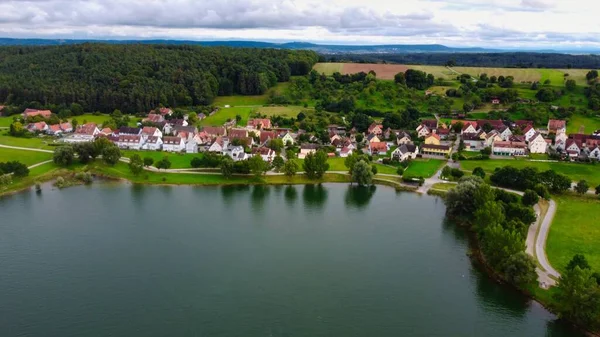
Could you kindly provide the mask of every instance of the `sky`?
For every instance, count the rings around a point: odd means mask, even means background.
[[[240,40],[285,42],[294,41],[335,44],[440,44],[459,47],[469,46],[502,48],[551,48],[555,49],[600,48],[600,21],[597,16],[600,9],[600,1],[584,0],[372,0],[365,1],[345,0],[91,0],[0,0],[0,37],[27,38],[114,39]]]

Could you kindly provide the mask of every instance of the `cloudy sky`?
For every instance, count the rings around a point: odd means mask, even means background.
[[[304,41],[320,43],[355,44],[386,44],[395,43],[418,44],[438,43],[455,46],[569,48],[584,47],[600,47],[600,21],[598,17],[600,2],[591,0],[373,0],[366,1],[344,0],[99,0],[0,0],[0,37],[16,37],[118,39],[144,39],[153,38],[207,40],[231,39],[271,41]]]

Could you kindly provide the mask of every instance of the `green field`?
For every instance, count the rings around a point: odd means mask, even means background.
[[[537,69],[541,76],[540,82],[544,84],[546,80],[550,80],[550,84],[556,86],[563,86],[565,81],[564,73],[558,70],[554,69]]]
[[[433,74],[435,78],[442,78],[445,80],[451,80],[456,79],[457,75],[456,73],[444,66],[422,65],[408,65],[408,67],[412,69],[417,70],[423,71],[429,74]]]
[[[13,121],[13,116],[8,116],[6,117],[0,117],[0,127],[4,127],[9,128]]]
[[[432,185],[431,189],[442,191],[448,191],[453,188],[457,186],[457,184],[453,183],[436,183]]]
[[[84,121],[88,123],[94,123],[100,126],[105,122],[110,120],[112,118],[108,115],[102,114],[103,115],[84,114],[79,116],[75,116],[71,119],[76,119],[78,123],[78,125],[83,125]]]
[[[582,179],[587,180],[590,185],[594,187],[600,184],[600,165],[584,164],[561,162],[534,162],[521,159],[492,159],[488,160],[483,160],[461,161],[460,164],[462,169],[471,173],[475,167],[481,167],[489,174],[493,173],[494,169],[498,167],[511,166],[521,169],[527,167],[534,167],[541,171],[545,171],[551,169],[557,172],[565,175],[569,177],[574,181],[578,181]]]
[[[579,85],[587,85],[587,83],[586,74],[591,70],[589,69],[560,69],[558,70],[566,74],[570,74],[565,78],[568,79],[574,79],[577,83]]]
[[[53,150],[55,148],[49,145],[55,141],[55,138],[49,137],[35,137],[29,138],[13,137],[9,135],[7,130],[0,130],[0,144],[3,145],[32,148],[45,149]]]
[[[474,77],[478,77],[479,75],[484,73],[488,75],[489,77],[494,76],[514,76],[514,83],[527,82],[540,81],[542,78],[542,74],[539,69],[531,68],[509,68],[487,67],[453,67],[452,69],[460,73],[468,74]],[[550,70],[548,70],[547,76],[550,76]],[[555,72],[560,73],[561,79],[563,74],[557,71]]]
[[[221,126],[229,120],[235,120],[237,115],[242,116],[241,121],[237,124],[240,125],[245,126],[251,113],[256,110],[256,108],[248,107],[232,107],[230,108],[222,108],[212,116],[209,116],[203,120],[199,122],[200,125],[207,126]]]
[[[318,63],[312,68],[319,73],[323,73],[327,75],[331,75],[335,72],[339,72],[342,73],[344,63]]]
[[[446,161],[435,159],[417,159],[412,161],[406,170],[405,169],[404,175],[409,176],[428,178],[432,177],[442,166]]]
[[[191,168],[191,160],[195,157],[202,157],[202,153],[192,154],[194,153],[186,154],[176,153],[172,153],[156,151],[138,151],[124,150],[121,155],[130,159],[132,155],[137,154],[142,158],[148,157],[152,158],[156,162],[164,158],[164,157],[168,157],[171,162],[171,168],[174,169],[187,168]]]
[[[563,196],[554,198],[557,203],[557,212],[551,226],[546,247],[546,252],[549,260],[553,267],[563,273],[567,264],[575,254],[584,254],[591,266],[596,271],[600,271],[600,223],[598,215],[600,215],[600,201],[596,199],[572,196]]]
[[[569,119],[567,126],[567,133],[579,133],[581,126],[584,126],[584,134],[591,134],[595,131],[600,129],[600,118],[596,117],[591,117],[579,115],[572,115]]]
[[[299,112],[304,111],[313,111],[315,110],[305,108],[300,106],[275,106],[271,107],[260,107],[256,109],[256,112],[262,115],[266,115],[267,117],[276,116],[284,116],[289,118],[291,117],[296,118]]]
[[[270,94],[274,92],[279,93],[283,92],[289,85],[289,82],[281,82],[274,87],[269,89],[266,93],[262,95],[246,96],[239,95],[229,96],[219,96],[214,99],[213,105],[220,107],[224,107],[225,105],[229,105],[232,107],[241,107],[260,106],[268,103],[269,98]]]
[[[0,162],[14,161],[18,161],[28,166],[52,159],[53,155],[52,153],[38,152],[36,151],[18,150],[4,148],[0,148]]]

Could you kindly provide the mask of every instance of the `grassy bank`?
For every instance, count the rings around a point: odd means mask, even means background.
[[[4,148],[0,148],[0,162],[14,161],[18,161],[28,166],[48,160],[52,158],[53,154],[49,153],[33,151],[27,151],[19,150]]]
[[[30,170],[29,176],[21,178],[17,178],[13,179],[13,183],[8,186],[2,187],[0,185],[0,196],[2,196],[17,192],[31,187],[37,182],[43,182],[51,180],[59,176],[73,172],[77,166],[74,166],[68,169],[58,167],[53,163],[47,163]]]
[[[442,166],[446,161],[435,159],[416,159],[418,160],[413,160],[405,171],[403,175],[428,178],[432,177]]]

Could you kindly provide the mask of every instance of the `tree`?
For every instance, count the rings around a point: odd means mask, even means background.
[[[162,159],[158,161],[157,161],[155,165],[157,169],[169,169],[171,166],[171,162],[167,156],[166,156]]]
[[[329,165],[327,162],[328,156],[324,151],[320,150],[315,153],[309,153],[305,158],[303,165],[304,170],[306,175],[311,179],[321,179],[326,171],[329,169]]]
[[[74,146],[74,150],[78,157],[80,162],[85,164],[89,162],[91,160],[96,158],[99,154],[97,151],[98,150],[94,143],[86,142],[82,143],[76,144]]]
[[[377,175],[378,173],[378,169],[376,165],[371,165],[371,170],[373,174],[373,175]]]
[[[576,267],[578,267],[582,269],[591,269],[591,267],[583,254],[575,254],[568,264],[566,268],[568,270],[572,270]]]
[[[505,277],[508,282],[521,287],[534,282],[537,280],[536,265],[531,256],[524,252],[519,252],[512,255],[504,262],[503,271]]]
[[[247,161],[249,162],[250,170],[256,177],[260,177],[262,175],[266,172],[268,168],[268,164],[263,160],[261,156],[257,155],[252,157]]]
[[[504,211],[501,205],[497,202],[491,200],[482,205],[484,207],[479,207],[473,215],[473,226],[475,230],[481,231],[489,226],[500,225],[505,221]]]
[[[130,170],[134,176],[137,176],[143,171],[144,167],[144,163],[142,159],[138,154],[134,154],[130,159],[129,166]]]
[[[406,81],[404,73],[400,72],[395,75],[394,78],[395,83],[404,85],[405,83],[406,85]]]
[[[565,86],[568,91],[574,91],[576,88],[576,81],[571,79],[570,79],[565,82]]]
[[[6,186],[11,184],[12,182],[12,176],[9,174],[4,174],[0,175],[0,186]]]
[[[586,193],[589,189],[589,185],[586,180],[580,180],[575,187],[575,189],[577,193],[582,195]]]
[[[596,70],[591,70],[586,74],[586,78],[588,81],[592,81],[598,78],[598,71]]]
[[[271,149],[277,153],[280,153],[281,151],[284,147],[283,140],[278,138],[276,139],[272,139],[268,141],[267,147]]]
[[[297,163],[293,160],[289,160],[284,164],[283,169],[284,173],[286,176],[291,178],[291,177],[295,176],[299,168]]]
[[[368,185],[372,183],[373,175],[370,165],[363,160],[359,160],[354,166],[352,173],[352,180],[357,183],[361,186]]]
[[[117,164],[119,162],[121,155],[120,149],[115,144],[111,143],[111,146],[108,146],[104,148],[101,154],[102,154],[102,160],[109,165],[113,166]]]
[[[475,108],[474,104],[473,104],[469,102],[465,102],[463,105],[463,111],[466,113],[473,111],[474,107]]]
[[[576,265],[576,267],[562,274],[554,297],[559,317],[569,319],[575,323],[589,327],[593,329],[598,327],[598,318],[600,315],[600,291],[592,270],[588,269],[582,269]]]
[[[595,187],[595,193],[596,195],[600,195],[600,185],[599,185]]]
[[[539,197],[537,193],[533,190],[526,190],[521,200],[523,205],[528,206],[532,206],[538,203],[539,199]]]
[[[24,135],[25,134],[25,130],[21,122],[15,121],[10,125],[9,134],[12,136],[16,137],[20,137]]]
[[[465,148],[464,140],[461,138],[459,142],[458,151],[460,152],[464,150]]]
[[[228,156],[221,161],[220,166],[222,175],[227,179],[231,177],[234,171],[234,161]]]
[[[64,145],[66,146],[61,146],[56,148],[54,151],[53,158],[53,162],[58,165],[63,166],[68,166],[72,164],[74,160],[75,156],[74,148],[70,145]]]
[[[538,184],[534,186],[534,189],[538,195],[538,196],[547,200],[551,199],[550,198],[550,194],[546,186],[542,184]]]
[[[554,101],[557,97],[557,96],[553,89],[549,88],[542,88],[536,93],[536,97],[539,101],[544,102],[549,102]]]
[[[483,231],[482,238],[482,249],[487,261],[496,268],[501,266],[507,261],[509,257],[520,252],[524,251],[525,247],[524,241],[519,232],[505,229],[500,225],[487,226]]]
[[[154,163],[154,159],[150,157],[145,157],[143,160],[143,162],[144,166],[148,167],[153,165],[152,164]]]
[[[480,167],[476,167],[473,171],[472,174],[481,178],[484,179],[486,175],[485,171]]]
[[[202,167],[202,166],[204,162],[201,158],[197,157],[195,157],[191,159],[190,164],[192,168],[198,168]]]
[[[273,160],[272,164],[275,169],[275,170],[279,172],[283,166],[284,165],[284,161],[282,157],[278,155],[273,159]]]

